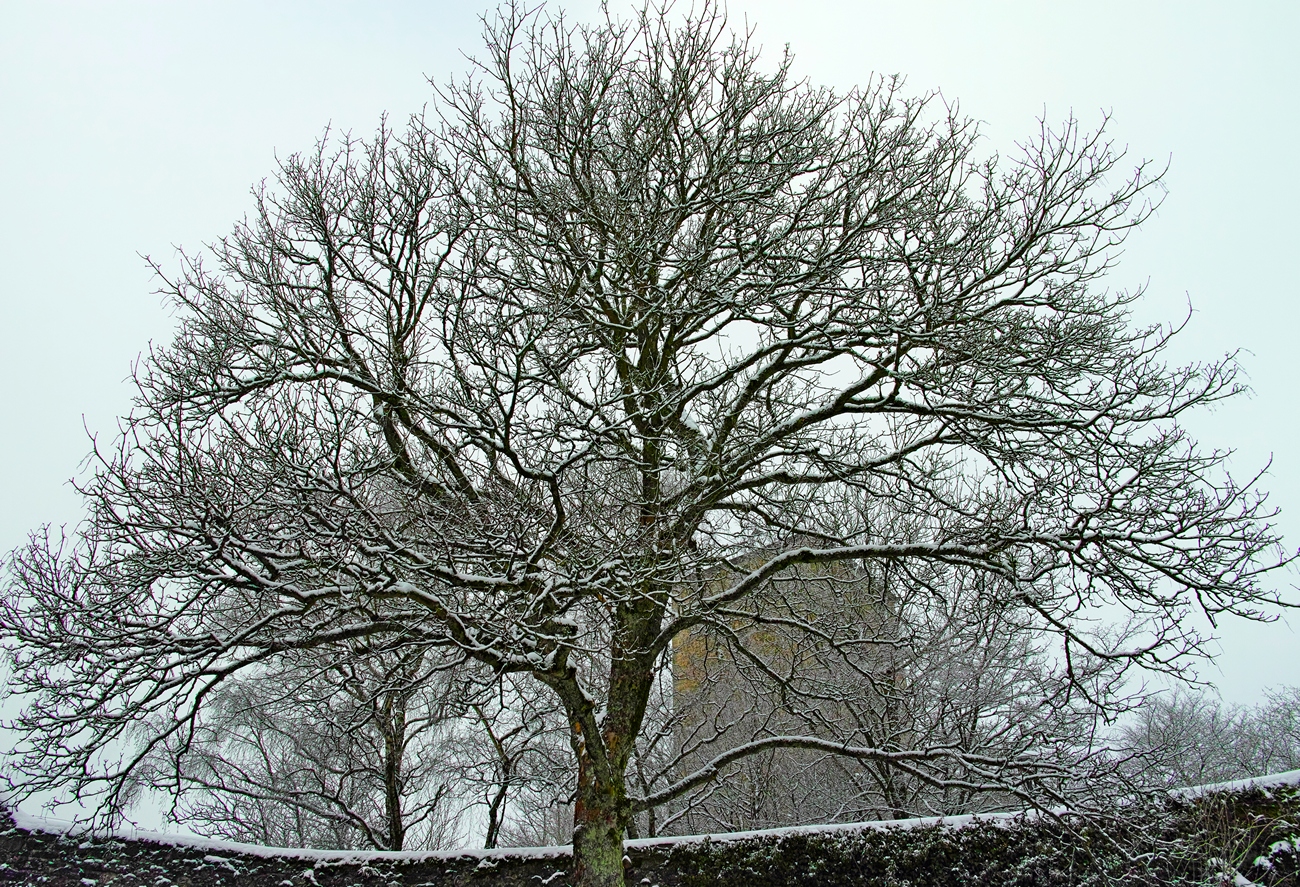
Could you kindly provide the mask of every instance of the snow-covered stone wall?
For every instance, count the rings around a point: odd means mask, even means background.
[[[627,842],[627,884],[642,887],[788,887],[867,887],[871,885],[959,885],[1248,884],[1300,887],[1300,771],[1262,779],[1177,792],[1166,802],[1127,809],[1103,836],[1091,823],[1052,817],[993,815],[786,829],[735,834]],[[401,853],[292,850],[130,831],[94,835],[67,823],[19,814],[0,819],[0,885],[198,887],[332,887],[336,885],[420,885],[435,887],[560,887],[568,881],[569,847],[438,853]]]

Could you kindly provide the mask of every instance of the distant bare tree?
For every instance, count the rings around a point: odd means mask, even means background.
[[[462,732],[463,740],[457,752],[463,791],[482,792],[476,800],[487,811],[484,846],[554,844],[565,841],[539,840],[533,824],[541,812],[562,806],[571,794],[573,781],[571,753],[567,747],[567,730],[563,714],[532,680],[526,683],[508,675],[493,688],[495,692],[482,695],[471,706],[470,727]]]
[[[968,571],[972,590],[1053,647],[1049,706],[1115,704],[1092,687],[1094,662],[1178,673],[1205,648],[1190,613],[1265,618],[1284,602],[1262,577],[1285,562],[1258,493],[1225,474],[1222,454],[1197,448],[1177,423],[1181,414],[1238,392],[1232,359],[1175,369],[1165,362],[1169,330],[1130,326],[1131,295],[1101,283],[1127,232],[1147,217],[1158,179],[1143,165],[1127,176],[1102,134],[1042,126],[1011,159],[980,158],[975,127],[932,98],[908,98],[888,79],[840,96],[793,79],[788,57],[763,66],[746,35],[731,35],[719,7],[706,2],[679,22],[656,10],[583,28],[508,6],[487,28],[486,52],[472,77],[442,90],[430,120],[290,157],[234,233],[163,280],[180,316],[176,341],[141,360],[136,405],[83,491],[91,512],[67,550],[42,535],[14,555],[0,610],[0,635],[12,657],[14,691],[29,695],[14,773],[23,794],[63,785],[119,810],[140,768],[195,729],[228,680],[288,661],[387,661],[407,650],[541,682],[564,715],[572,762],[575,881],[584,887],[622,884],[622,839],[640,811],[667,810],[746,758],[787,748],[854,759],[941,791],[972,791],[1039,804],[1068,802],[1072,761],[1018,740],[973,753],[940,738],[896,745],[871,741],[872,712],[822,717],[823,700],[784,704],[798,732],[760,732],[637,795],[628,787],[651,705],[677,637],[780,631],[782,643],[750,649],[747,666],[806,694],[822,679],[794,675],[793,648],[840,660],[854,632],[877,644],[843,601],[833,615],[765,611],[760,592],[791,571],[885,564],[924,580],[942,566]],[[1106,618],[1119,609],[1132,621],[1116,631]],[[881,508],[910,520],[873,523]]]
[[[561,806],[572,790],[562,716],[532,688],[507,678],[485,684],[470,668],[448,673],[425,661],[418,649],[399,656],[338,662],[311,655],[288,667],[229,680],[214,692],[215,698],[195,721],[195,729],[177,736],[137,773],[141,786],[170,791],[177,799],[169,815],[202,834],[274,846],[358,849],[445,849],[460,845],[478,824],[475,807],[486,813],[485,847],[496,847],[500,841],[527,837],[532,810]]]
[[[1214,694],[1182,690],[1153,695],[1129,718],[1122,732],[1123,748],[1135,757],[1128,763],[1135,780],[1163,788],[1187,787],[1241,779],[1300,769],[1300,688],[1288,687],[1269,692],[1264,703],[1253,706],[1223,704]]]
[[[467,693],[455,677],[432,670],[418,648],[380,662],[375,658],[322,660],[313,656],[279,662],[279,667],[229,680],[214,691],[213,700],[185,732],[172,734],[171,741],[137,774],[141,782],[154,788],[169,788],[179,801],[172,815],[201,833],[273,846],[395,850],[455,847],[463,838],[458,791],[462,768],[451,752]]]
[[[939,747],[990,760],[1012,760],[1035,754],[1044,762],[1054,757],[1071,778],[1082,776],[1081,763],[1105,764],[1096,708],[1081,692],[1068,699],[1057,698],[1069,684],[1012,595],[987,587],[1000,579],[961,568],[929,569],[926,575],[888,563],[834,573],[788,576],[754,597],[761,606],[737,624],[746,631],[688,633],[678,638],[673,668],[679,759],[660,765],[659,775],[680,771],[683,763],[706,761],[730,747],[789,732],[825,735],[834,723],[859,735],[865,744],[898,752]],[[966,812],[1020,805],[1018,797],[963,785],[961,764],[947,772],[939,762],[926,780],[879,761],[861,761],[818,750],[774,749],[733,764],[722,779],[703,785],[686,803],[660,815],[660,827],[683,833]],[[1076,661],[1075,680],[1089,688],[1091,696],[1120,711],[1126,702],[1112,683],[1118,671],[1106,660]],[[785,627],[800,613],[814,614],[821,637],[815,646]]]

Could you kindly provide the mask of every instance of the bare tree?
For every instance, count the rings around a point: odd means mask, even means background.
[[[230,679],[214,691],[213,699],[184,732],[174,734],[136,774],[142,785],[170,790],[177,800],[172,815],[203,834],[275,846],[357,849],[442,849],[457,845],[462,835],[459,787],[463,765],[452,752],[468,690],[458,676],[437,672],[418,648],[382,660],[371,656],[360,660],[286,657],[275,668]]]
[[[573,762],[575,880],[584,886],[622,883],[622,839],[637,813],[689,796],[741,758],[791,747],[873,763],[922,782],[1040,803],[1063,801],[1069,763],[1031,746],[978,755],[946,743],[876,746],[853,718],[820,720],[734,745],[640,797],[626,778],[674,637],[778,626],[804,648],[842,650],[855,636],[801,611],[767,616],[755,593],[789,570],[885,562],[923,577],[937,563],[996,579],[977,587],[1056,648],[1054,705],[1109,704],[1091,685],[1092,661],[1178,672],[1204,650],[1189,613],[1265,618],[1282,600],[1262,575],[1285,562],[1259,494],[1224,474],[1221,453],[1199,449],[1177,425],[1179,414],[1238,392],[1232,359],[1177,369],[1163,362],[1170,331],[1130,327],[1127,295],[1099,284],[1125,234],[1148,215],[1157,180],[1145,166],[1117,178],[1119,159],[1100,133],[1044,126],[1012,159],[978,159],[975,127],[932,98],[908,98],[888,79],[841,96],[792,79],[789,57],[768,66],[710,4],[676,24],[659,11],[585,28],[507,8],[487,29],[486,52],[474,75],[442,90],[432,118],[289,158],[232,235],[162,279],[181,316],[176,340],[140,363],[137,404],[84,490],[91,514],[66,551],[43,536],[15,554],[0,616],[17,692],[33,695],[22,717],[21,792],[65,785],[118,809],[134,770],[187,731],[232,676],[304,654],[323,662],[415,650],[541,681],[564,712]],[[791,661],[784,643],[751,661],[779,676]],[[876,526],[870,502],[912,518]],[[1120,608],[1132,619],[1116,630],[1106,617]]]
[[[479,803],[487,811],[484,846],[556,844],[546,829],[533,828],[535,815],[560,807],[570,799],[573,780],[565,719],[552,700],[538,693],[544,689],[532,681],[525,683],[508,675],[493,688],[497,691],[475,701],[471,707],[473,729],[465,730],[458,754],[463,781],[482,793]]]
[[[1214,694],[1181,690],[1153,695],[1127,720],[1122,731],[1122,747],[1132,758],[1127,761],[1135,779],[1160,788],[1188,787],[1248,778],[1300,768],[1300,688],[1289,687],[1269,692],[1264,702],[1255,706],[1225,705]]]
[[[673,657],[678,760],[660,766],[660,779],[738,746],[780,734],[852,732],[865,745],[900,753],[941,747],[988,760],[1015,760],[1033,754],[1045,763],[1051,755],[1076,780],[1085,764],[1106,765],[1098,720],[1105,710],[1121,711],[1127,702],[1117,686],[1118,668],[1104,660],[1076,661],[1074,678],[1106,705],[1101,711],[1080,694],[1069,700],[1055,698],[1070,682],[1025,622],[1027,614],[1008,589],[989,588],[999,577],[941,565],[923,575],[887,562],[857,569],[786,576],[754,595],[755,610],[723,631],[687,632],[677,638]],[[935,762],[930,781],[899,770],[886,760],[855,760],[818,750],[774,749],[731,765],[729,775],[701,786],[688,802],[660,816],[660,827],[679,832],[750,829],[800,824],[967,812],[1021,805],[1021,798],[965,785],[960,762]],[[786,628],[799,613],[814,614],[821,637],[816,645]]]

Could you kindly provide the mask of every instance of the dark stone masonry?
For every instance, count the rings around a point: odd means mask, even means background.
[[[243,852],[241,845],[204,842],[198,846],[140,838],[53,833],[19,827],[8,814],[0,837],[0,884],[47,885],[51,887],[97,887],[101,885],[138,885],[187,887],[277,885],[284,887],[334,887],[338,885],[480,885],[484,887],[542,883],[557,887],[564,879],[569,860],[565,855],[534,857],[438,854],[353,854]]]

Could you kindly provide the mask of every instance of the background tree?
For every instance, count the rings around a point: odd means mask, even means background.
[[[417,648],[391,657],[319,660],[313,656],[287,657],[274,667],[224,682],[185,732],[176,732],[136,774],[141,785],[170,791],[178,802],[172,815],[203,834],[271,846],[393,850],[450,848],[463,841],[462,762],[452,752],[465,724],[462,716],[470,690],[462,677],[438,672]]]
[[[572,789],[571,754],[567,748],[565,720],[549,696],[542,696],[535,682],[506,677],[472,703],[469,729],[463,730],[457,756],[465,790],[482,792],[477,799],[486,812],[484,847],[511,846],[540,846],[564,843],[569,835],[555,835],[547,815],[569,802]]]
[[[481,669],[442,670],[419,650],[406,650],[393,657],[366,656],[357,661],[321,661],[311,654],[224,682],[189,730],[175,736],[137,771],[139,786],[168,792],[176,799],[168,814],[199,834],[271,846],[393,850],[436,850],[461,846],[484,818],[484,846],[497,847],[500,841],[564,843],[525,814],[563,806],[572,789],[567,747],[562,749],[563,719],[533,688],[511,679],[484,681]]]
[[[1210,693],[1181,690],[1156,694],[1146,700],[1122,728],[1122,745],[1133,757],[1128,763],[1134,779],[1158,788],[1189,787],[1248,778],[1300,769],[1300,688],[1286,687],[1269,692],[1264,702],[1254,706],[1226,705]]]
[[[1261,576],[1284,561],[1258,494],[1224,474],[1222,454],[1200,450],[1176,424],[1180,414],[1237,392],[1232,360],[1171,369],[1162,358],[1170,331],[1129,326],[1130,295],[1099,285],[1124,235],[1149,214],[1154,179],[1145,167],[1116,179],[1118,158],[1099,134],[1044,126],[1011,160],[979,157],[974,126],[930,98],[906,98],[890,80],[841,96],[793,80],[788,57],[770,66],[708,5],[677,25],[658,12],[582,28],[508,8],[487,29],[486,53],[474,77],[442,90],[433,118],[287,159],[247,223],[163,282],[181,317],[175,342],[141,362],[136,406],[84,490],[92,513],[67,551],[41,537],[15,554],[0,617],[18,692],[33,694],[22,718],[21,792],[65,785],[118,809],[135,771],[185,733],[233,675],[307,654],[321,663],[411,650],[539,680],[564,712],[573,762],[575,880],[584,885],[622,883],[622,839],[638,811],[662,807],[714,780],[731,762],[781,748],[827,753],[884,766],[918,781],[1033,803],[1071,802],[1070,768],[1051,749],[1017,746],[993,756],[938,742],[896,748],[874,744],[853,717],[744,741],[638,798],[626,780],[673,639],[687,632],[741,633],[772,623],[807,649],[843,649],[869,624],[834,627],[803,611],[768,616],[757,593],[792,570],[889,563],[923,577],[934,563],[989,577],[972,586],[1053,645],[1057,681],[1035,704],[1113,706],[1092,687],[1092,662],[1179,672],[1204,648],[1189,614],[1265,616],[1282,601]],[[753,663],[778,675],[792,660],[784,643]],[[875,523],[876,504],[910,519]]]
[[[1081,779],[1086,767],[1106,767],[1099,712],[1080,695],[1069,702],[1044,703],[1069,682],[1036,635],[1025,628],[1026,614],[1011,594],[986,587],[996,577],[941,565],[922,574],[887,563],[848,571],[788,577],[756,595],[761,606],[741,624],[748,631],[690,633],[677,639],[673,663],[679,758],[659,771],[665,775],[680,770],[683,762],[704,762],[734,746],[788,733],[827,735],[831,724],[849,720],[868,745],[897,752],[944,747],[989,760],[1012,760],[1034,754],[1045,763],[1054,756],[1064,772]],[[965,787],[960,763],[947,770],[937,761],[928,781],[877,760],[860,761],[817,750],[792,753],[775,750],[734,763],[720,780],[700,786],[687,802],[660,816],[661,827],[684,833],[973,812],[1018,805],[1015,798]],[[1113,686],[1115,666],[1100,660],[1075,663],[1075,677],[1116,711],[1125,707],[1125,695]],[[821,637],[815,647],[784,627],[795,613],[814,613]]]

